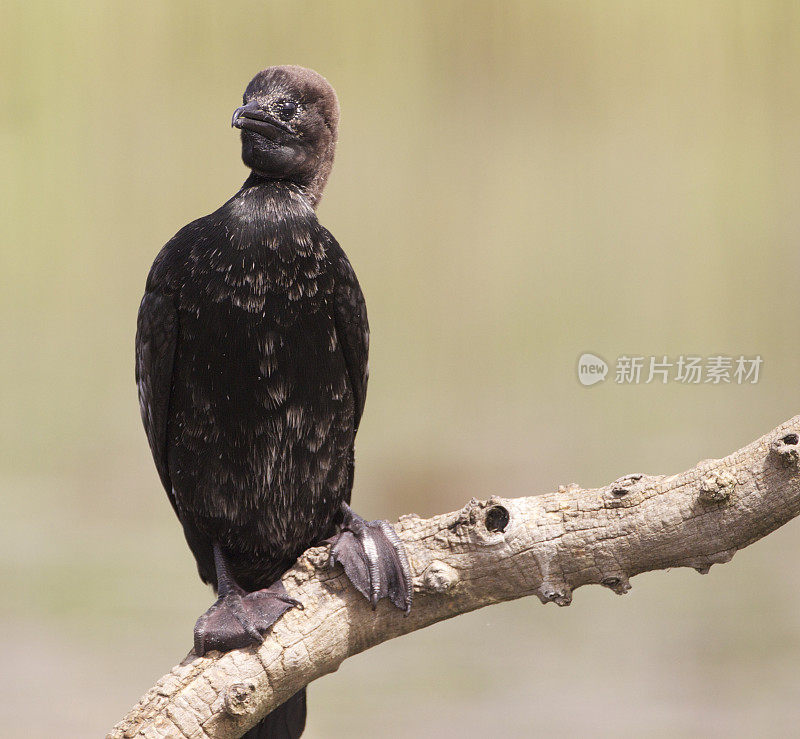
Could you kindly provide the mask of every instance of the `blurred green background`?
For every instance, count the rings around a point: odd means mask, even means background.
[[[225,2],[6,2],[0,11],[2,210],[0,317],[0,736],[11,737],[100,737],[190,646],[193,621],[210,603],[153,466],[140,422],[133,376],[134,322],[147,271],[160,246],[183,224],[218,207],[245,179],[237,135],[227,125],[247,81],[263,66],[291,62],[317,68],[336,86],[343,110],[337,163],[318,214],[349,253],[367,297],[373,334],[369,399],[357,446],[356,510],[369,517],[450,511],[473,496],[534,494],[572,481],[597,486],[630,472],[670,473],[736,449],[797,413],[800,202],[800,6],[792,2]],[[553,732],[568,736],[699,736],[797,735],[800,646],[800,525],[795,521],[703,578],[684,570],[640,576],[625,599],[597,587],[579,590],[571,609],[542,608],[534,598],[486,609],[377,647],[311,686],[308,737],[522,737]],[[765,359],[758,385],[615,385],[613,361],[622,355],[759,354]],[[578,384],[574,365],[582,351],[597,352],[613,364],[608,381],[588,389]]]

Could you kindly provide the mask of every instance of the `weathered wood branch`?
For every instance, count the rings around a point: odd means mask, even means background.
[[[340,570],[328,570],[326,548],[310,549],[282,579],[290,595],[304,603],[304,610],[291,610],[277,623],[262,646],[199,658],[191,654],[158,682],[111,732],[108,737],[182,737],[224,739],[239,736],[275,707],[316,678],[337,669],[344,659],[389,639],[490,604],[535,594],[544,602],[568,605],[576,587],[597,582],[621,594],[630,590],[629,578],[645,571],[688,565],[705,574],[713,564],[730,561],[732,555],[800,514],[800,419],[799,415],[725,459],[703,461],[685,473],[669,476],[629,475],[599,489],[582,489],[573,484],[543,496],[470,502],[461,510],[424,520],[415,515],[402,516],[395,528],[406,545],[414,576],[415,602],[408,618],[384,602],[373,613],[365,599],[350,586]]]

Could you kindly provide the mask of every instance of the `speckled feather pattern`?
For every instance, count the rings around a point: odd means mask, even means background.
[[[219,541],[236,580],[248,590],[267,586],[288,568],[303,550],[333,533],[343,500],[349,501],[353,478],[353,442],[366,396],[368,329],[364,300],[349,261],[333,237],[320,225],[308,199],[298,187],[252,176],[232,199],[215,212],[186,226],[164,247],[153,265],[140,311],[137,338],[137,376],[143,420],[161,478],[180,519],[204,581],[215,583],[212,542]]]

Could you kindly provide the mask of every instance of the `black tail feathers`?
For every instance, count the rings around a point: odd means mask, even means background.
[[[306,718],[306,690],[305,687],[265,717],[260,723],[245,734],[243,739],[298,739],[304,731]]]

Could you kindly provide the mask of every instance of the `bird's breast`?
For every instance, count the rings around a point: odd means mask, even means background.
[[[210,424],[239,448],[260,439],[265,429],[275,429],[282,424],[296,427],[298,415],[310,418],[340,411],[348,401],[347,373],[335,330],[333,301],[334,277],[324,244],[298,227],[253,233],[247,242],[233,240],[216,248],[196,249],[189,279],[184,283],[180,299],[180,335],[176,368],[183,385],[183,412],[186,417],[203,408],[207,418],[194,420],[196,433],[208,433]]]

